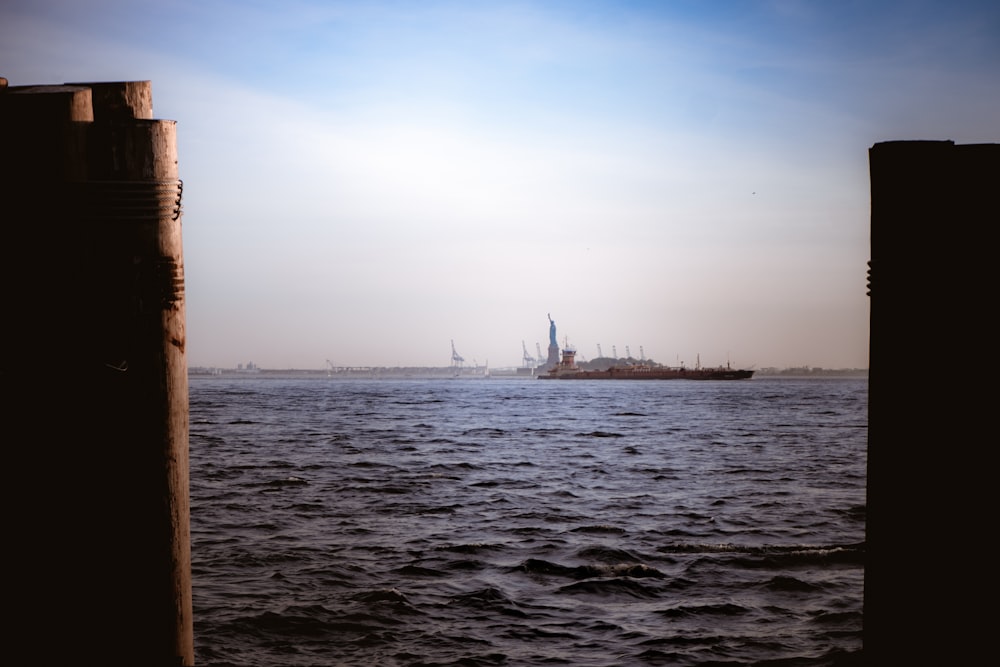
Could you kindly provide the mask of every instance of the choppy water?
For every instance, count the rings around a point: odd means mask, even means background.
[[[378,380],[192,378],[190,394],[193,571],[197,665],[347,665],[840,665],[860,662],[864,566],[867,379],[756,379],[740,382],[543,382],[528,379]]]

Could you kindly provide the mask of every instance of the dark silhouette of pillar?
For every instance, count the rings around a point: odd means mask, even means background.
[[[7,441],[8,475],[15,481],[7,499],[9,539],[8,651],[36,664],[193,665],[188,477],[188,410],[179,181],[174,121],[153,120],[149,81],[0,88],[0,167],[6,252],[0,267],[6,298],[2,343],[8,359],[0,368],[6,393],[4,421],[19,435]]]
[[[995,228],[1000,220],[1000,144],[955,145],[952,141],[895,141],[875,144],[869,151],[871,190],[870,343],[867,537],[864,627],[866,664],[983,664],[994,649],[983,646],[994,630],[974,599],[984,590],[993,591],[993,557],[983,549],[995,526],[994,424],[996,390],[991,355],[996,342]]]

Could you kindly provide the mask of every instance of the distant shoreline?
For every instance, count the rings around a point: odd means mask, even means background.
[[[869,373],[869,369],[838,369],[806,368],[791,368],[781,369],[769,368],[756,371],[755,377],[795,377],[799,378],[804,377],[868,377]]]
[[[406,378],[423,379],[446,378],[463,379],[535,379],[540,373],[537,368],[532,375],[529,369],[501,368],[487,371],[483,368],[417,367],[373,367],[342,368],[335,371],[320,369],[263,369],[256,367],[249,369],[227,369],[212,367],[190,367],[188,373],[190,377],[219,377],[234,378],[239,377],[263,379],[269,378],[307,377],[339,379]],[[755,370],[754,378],[786,378],[790,379],[813,378],[868,378],[868,369],[831,369],[798,367],[784,369],[770,368]]]

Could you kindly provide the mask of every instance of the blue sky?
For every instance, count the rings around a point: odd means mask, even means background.
[[[13,86],[77,81],[152,80],[155,117],[177,120],[180,173],[185,182],[184,225],[189,365],[233,367],[250,361],[267,368],[324,368],[327,358],[339,365],[448,365],[452,339],[468,365],[519,366],[523,347],[547,346],[549,312],[560,335],[588,359],[615,349],[663,362],[771,366],[865,367],[868,363],[868,298],[864,295],[870,229],[867,149],[876,142],[899,139],[950,139],[960,143],[998,142],[1000,131],[1000,4],[988,2],[752,2],[545,2],[95,1],[13,0],[0,9],[0,72]]]

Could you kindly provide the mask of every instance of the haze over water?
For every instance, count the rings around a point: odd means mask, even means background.
[[[0,7],[0,73],[12,86],[87,81],[151,80],[155,117],[176,120],[183,208],[189,363],[193,366],[322,369],[327,359],[344,366],[447,366],[452,339],[465,359],[496,368],[520,365],[523,344],[544,346],[547,312],[584,358],[628,346],[659,362],[756,367],[867,368],[869,224],[868,148],[877,142],[908,138],[993,143],[1000,100],[1000,4],[986,0],[667,2],[585,0],[569,2],[341,1],[180,2],[9,0]]]

